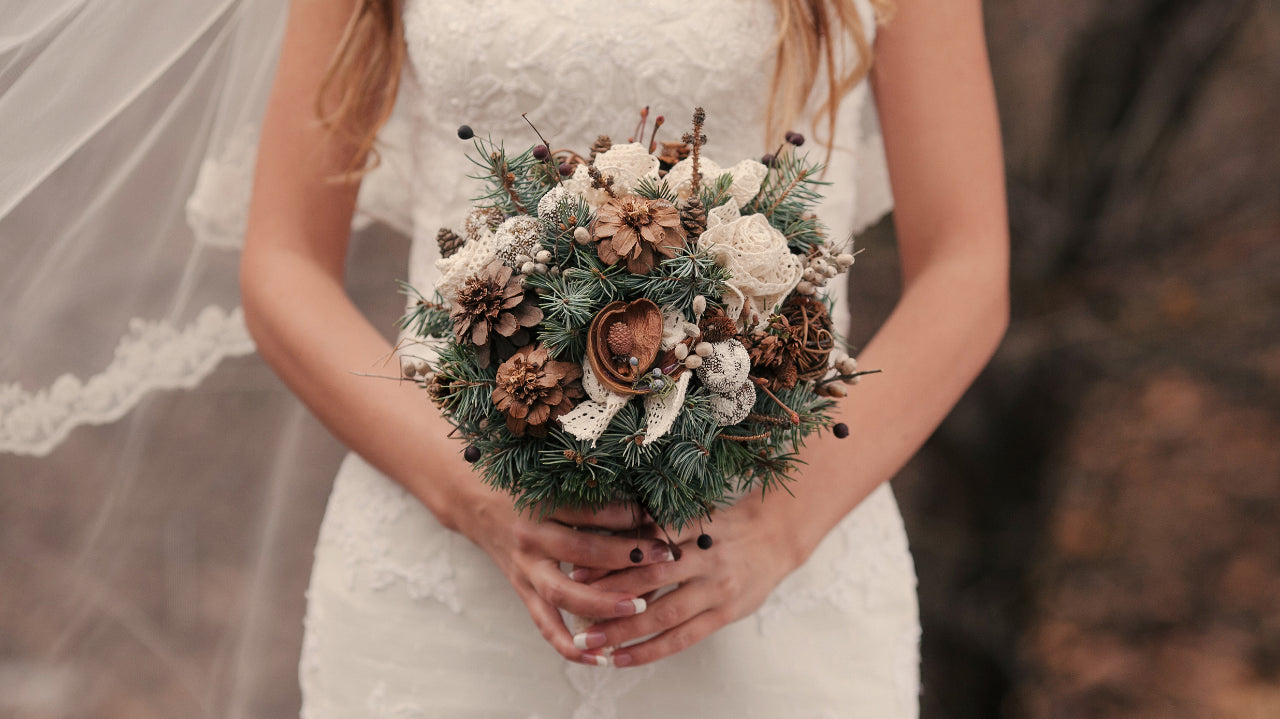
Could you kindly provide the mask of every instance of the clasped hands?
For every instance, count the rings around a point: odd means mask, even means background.
[[[675,560],[662,532],[650,521],[641,521],[638,530],[633,508],[617,505],[594,512],[561,510],[541,521],[510,507],[509,497],[483,503],[463,531],[492,557],[513,585],[545,639],[566,659],[593,665],[640,666],[677,653],[702,640],[720,628],[755,611],[780,581],[803,562],[813,547],[805,547],[791,523],[796,515],[785,497],[762,502],[758,489],[731,507],[717,511],[706,530],[715,540],[706,551],[697,547],[698,526],[670,535],[681,559]],[[600,618],[596,624],[573,636],[557,611],[561,608],[581,617]],[[645,558],[634,564],[631,554],[639,546]],[[568,574],[561,570],[562,563],[572,566]],[[611,530],[615,534],[601,534],[593,529]],[[675,586],[659,597],[658,590]]]

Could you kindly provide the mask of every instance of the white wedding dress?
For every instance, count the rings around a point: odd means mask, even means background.
[[[410,494],[352,454],[338,473],[316,549],[300,670],[306,719],[514,717],[521,719],[651,719],[655,717],[911,718],[917,716],[919,627],[914,572],[897,506],[887,485],[879,488],[832,531],[806,564],[785,580],[754,615],[726,627],[681,654],[638,668],[596,668],[564,661],[543,640],[514,591],[489,558],[467,539],[442,527]],[[414,240],[409,277],[424,291],[434,284],[435,231],[441,226],[459,226],[479,183],[461,179],[473,172],[455,130],[463,123],[519,149],[537,141],[520,115],[525,112],[554,146],[584,150],[602,132],[624,142],[644,105],[668,119],[658,139],[679,138],[695,104],[707,108],[707,156],[725,166],[763,153],[762,111],[770,83],[775,18],[768,0],[651,0],[647,2],[406,0],[404,13],[410,60],[400,101],[410,120]],[[878,219],[890,203],[877,125],[865,83],[843,102],[823,216],[838,236]],[[870,34],[875,29],[865,0],[858,0]]]

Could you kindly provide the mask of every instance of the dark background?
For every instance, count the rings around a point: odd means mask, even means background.
[[[994,0],[985,3],[989,41],[1005,139],[1013,244],[1013,325],[993,362],[922,452],[895,481],[920,575],[924,661],[923,716],[932,719],[1272,718],[1280,716],[1280,241],[1280,2],[1238,0]],[[853,286],[884,312],[897,289],[888,221],[864,243],[870,248],[856,267]],[[883,314],[854,312],[869,328]]]
[[[985,7],[1007,157],[1013,245],[1013,323],[994,361],[917,458],[895,479],[920,577],[924,665],[923,716],[929,719],[1275,719],[1280,713],[1280,188],[1280,4],[1272,0],[990,0]],[[47,459],[0,459],[0,718],[296,717],[296,668],[310,555],[331,479],[342,453],[256,357],[228,361],[195,391],[153,395],[125,422],[79,429]],[[864,340],[886,315],[898,290],[891,218],[869,231],[852,277],[857,340]],[[402,302],[380,278],[401,276],[407,246],[402,238],[372,235],[358,242],[351,285],[375,321],[390,329]],[[246,413],[285,431],[285,444],[266,448],[244,418]]]

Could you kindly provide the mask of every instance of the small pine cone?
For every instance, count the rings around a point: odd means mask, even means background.
[[[589,156],[589,162],[594,164],[597,155],[609,151],[612,147],[611,139],[606,135],[600,135],[591,146]]]
[[[680,212],[682,223],[690,240],[696,239],[705,231],[707,224],[707,213],[698,197],[695,195],[690,197]]]
[[[461,237],[450,229],[446,228],[442,228],[438,231],[437,240],[440,250],[440,254],[442,258],[447,258],[453,255],[463,245],[464,241]]]
[[[634,337],[631,328],[622,322],[618,322],[610,326],[607,337],[607,342],[612,355],[620,357],[630,357],[634,347]]]
[[[702,331],[701,339],[706,342],[713,343],[726,341],[734,337],[738,330],[736,323],[725,315],[722,310],[714,310],[702,318],[699,326]]]

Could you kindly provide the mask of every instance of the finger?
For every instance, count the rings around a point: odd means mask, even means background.
[[[669,562],[657,562],[609,572],[603,577],[590,581],[591,585],[603,591],[620,592],[638,596],[669,586],[681,583],[705,574],[707,567],[704,558],[685,551],[681,560]]]
[[[632,504],[617,503],[593,510],[561,508],[549,516],[550,519],[570,527],[583,527],[607,529],[617,531],[629,530],[647,521],[647,514]]]
[[[561,562],[599,569],[615,570],[649,563],[670,561],[673,557],[669,546],[658,540],[616,536],[606,536],[577,531],[554,525],[546,525],[542,541],[542,548],[546,555]],[[639,561],[634,561],[632,552],[640,548]]]
[[[605,658],[599,650],[588,651],[582,655],[581,662],[598,666],[604,660],[616,667],[641,666],[678,653],[696,644],[727,623],[717,609],[700,613],[688,621],[653,638],[639,644],[615,651],[610,658]]]
[[[634,594],[603,591],[571,580],[550,563],[536,565],[527,575],[538,595],[552,606],[565,609],[578,616],[601,619],[630,616],[645,611],[648,603]]]
[[[584,567],[571,567],[567,574],[571,580],[579,583],[588,584],[606,576],[615,570],[600,569]]]
[[[707,582],[690,582],[655,600],[643,614],[596,624],[580,636],[575,635],[575,644],[589,648],[605,646],[619,646],[643,637],[657,634],[671,630],[684,624],[693,618],[723,603]]]
[[[583,651],[575,645],[571,634],[565,625],[561,614],[534,590],[531,585],[518,593],[526,606],[533,621],[545,640],[562,656],[572,661],[581,661]],[[599,660],[592,659],[589,663],[597,664]]]

